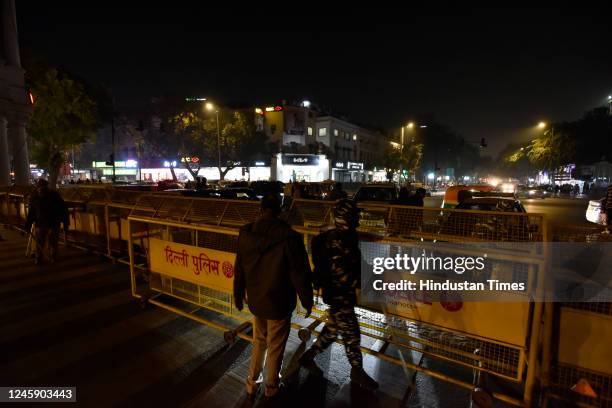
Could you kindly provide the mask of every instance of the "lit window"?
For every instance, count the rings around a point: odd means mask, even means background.
[[[334,136],[336,136],[337,138],[338,134],[338,129],[334,129]]]
[[[312,127],[308,127],[307,130],[309,136],[312,136],[313,134],[313,129]]]
[[[356,141],[357,141],[357,134],[353,134],[353,140]]]
[[[318,133],[319,137],[326,136],[327,132],[327,128],[323,127],[325,128],[319,128]]]

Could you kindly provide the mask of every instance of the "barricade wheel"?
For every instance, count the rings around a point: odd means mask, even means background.
[[[232,330],[227,330],[229,331],[225,331],[223,335],[224,337],[224,341],[229,345],[233,344],[236,340],[236,332]]]
[[[475,387],[471,393],[471,397],[473,402],[476,407],[481,408],[491,408],[493,405],[493,399],[492,395],[489,391],[484,388],[480,387]]]
[[[306,328],[300,328],[298,331],[298,337],[302,342],[306,342],[310,339],[311,335],[310,331]]]

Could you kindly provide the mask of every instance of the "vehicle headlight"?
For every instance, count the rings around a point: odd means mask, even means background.
[[[531,195],[535,194],[535,191],[534,190],[530,190],[529,189],[528,194]]]

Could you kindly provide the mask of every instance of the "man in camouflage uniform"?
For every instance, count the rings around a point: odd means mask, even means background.
[[[357,302],[356,289],[360,286],[361,252],[358,245],[358,235],[356,228],[359,223],[359,210],[353,202],[343,198],[336,205],[334,212],[335,228],[325,232],[314,238],[312,244],[312,252],[315,269],[313,279],[314,286],[321,289],[324,302],[329,305],[328,319],[322,331],[313,346],[300,357],[300,364],[313,373],[321,375],[321,371],[314,361],[314,357],[323,351],[333,343],[339,335],[342,339],[351,368],[351,381],[369,390],[378,389],[378,384],[364,371],[360,343],[360,329],[354,308]]]

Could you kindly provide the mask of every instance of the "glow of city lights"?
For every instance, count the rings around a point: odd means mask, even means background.
[[[215,109],[214,105],[210,102],[207,102],[205,105],[206,110],[211,111]]]
[[[427,177],[429,180],[433,180],[435,178],[435,174],[433,173],[429,173]]]
[[[470,176],[465,176],[462,178],[466,181],[469,181],[470,180]]]
[[[308,108],[310,107],[311,102],[307,100],[305,100],[302,102],[302,106]]]
[[[496,178],[492,178],[489,180],[489,184],[495,187],[500,184],[500,180]]]
[[[540,122],[539,122],[538,126],[540,129],[544,129],[546,127],[546,123],[542,121]]]
[[[255,113],[258,114],[263,114],[263,112],[261,108],[255,108]]]
[[[414,124],[415,123],[412,122],[408,123],[407,127],[408,125],[408,129],[409,127],[410,129],[414,128]]]
[[[427,125],[421,125],[420,128],[427,128]]]

